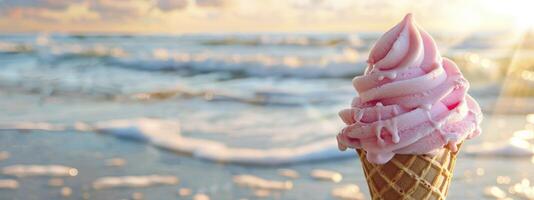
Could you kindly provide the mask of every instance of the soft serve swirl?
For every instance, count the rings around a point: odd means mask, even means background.
[[[353,148],[364,149],[367,153],[367,158],[370,162],[379,164],[386,163],[396,154],[433,154],[445,147],[457,152],[457,144],[480,134],[479,126],[482,116],[479,106],[467,93],[469,85],[454,62],[441,56],[432,37],[415,23],[411,14],[407,14],[402,21],[382,36],[376,43],[370,52],[367,69],[364,75],[353,78],[353,84],[360,96],[353,99],[351,108],[342,110],[339,114],[341,118],[347,125],[340,133],[337,138],[340,149]]]

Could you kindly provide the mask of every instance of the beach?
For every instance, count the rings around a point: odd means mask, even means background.
[[[351,78],[363,72],[369,47],[380,34],[368,32],[349,34],[265,34],[117,35],[22,34],[0,36],[0,96],[0,199],[321,199],[366,199],[370,197],[359,159],[354,151],[340,152],[334,137],[344,125],[337,115],[340,109],[348,107],[352,98],[357,95],[351,85]],[[526,199],[534,197],[534,188],[530,182],[534,180],[534,116],[532,80],[527,73],[508,73],[507,68],[515,47],[513,41],[505,41],[503,33],[484,33],[459,41],[453,41],[454,36],[435,34],[443,55],[456,61],[471,84],[470,94],[480,102],[484,115],[481,136],[465,142],[458,160],[448,199]],[[534,53],[528,45],[521,50],[522,60],[513,66],[521,68],[521,62],[527,63],[526,72]]]

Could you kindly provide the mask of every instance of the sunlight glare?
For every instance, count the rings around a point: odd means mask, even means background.
[[[494,0],[490,1],[484,1],[493,11],[502,13],[515,18],[516,24],[518,28],[522,29],[526,29],[534,27],[534,12],[532,12],[532,8],[534,8],[534,1],[528,0],[517,0],[505,1]]]

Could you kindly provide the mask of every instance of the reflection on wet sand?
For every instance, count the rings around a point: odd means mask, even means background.
[[[64,197],[70,197],[73,193],[72,189],[69,187],[62,187],[60,191],[61,196]]]
[[[60,187],[64,185],[64,180],[60,178],[51,178],[50,180],[49,178],[48,184],[49,186],[54,187]]]
[[[17,180],[11,179],[0,179],[0,189],[17,189],[19,186],[19,182]]]
[[[74,176],[78,175],[78,170],[72,167],[60,165],[13,165],[2,168],[2,173],[6,175],[21,177],[32,176]]]
[[[121,167],[125,165],[126,164],[126,160],[121,158],[110,158],[112,159],[108,159],[104,162],[106,162],[106,166],[115,167]]]
[[[343,178],[343,176],[339,173],[334,171],[321,169],[316,169],[311,172],[311,177],[315,178],[313,179],[328,181],[336,182],[336,183],[341,181]]]
[[[135,176],[107,177],[103,177],[96,179],[92,184],[93,189],[105,189],[118,187],[135,188],[143,187],[147,187],[155,185],[175,185],[179,183],[179,179],[175,176],[157,175],[150,175],[146,176]]]
[[[278,172],[279,175],[282,176],[289,178],[290,178],[294,179],[299,178],[299,174],[296,170],[288,169],[279,169]]]
[[[253,175],[243,174],[245,175],[240,175],[234,176],[233,181],[238,185],[255,189],[280,190],[289,190],[293,188],[293,183],[290,181],[279,181],[264,179]]]
[[[484,196],[490,197],[501,200],[508,199],[517,199],[515,198],[524,199],[534,199],[534,185],[531,185],[529,179],[523,179],[518,182],[509,186],[509,182],[506,184],[501,184],[498,186],[489,186],[484,189]]]
[[[8,159],[10,157],[10,153],[6,151],[0,151],[0,161]]]
[[[192,193],[191,189],[187,188],[180,188],[178,191],[178,195],[182,197],[190,196]]]
[[[197,193],[199,194],[195,194],[193,197],[193,200],[210,200],[210,197],[208,195],[201,193]]]

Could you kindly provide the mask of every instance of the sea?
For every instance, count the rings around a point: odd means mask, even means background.
[[[364,72],[368,51],[381,34],[373,32],[353,33],[246,33],[161,35],[132,34],[95,34],[37,33],[0,34],[0,199],[355,199],[370,199],[369,193],[359,159],[354,151],[339,152],[335,137],[344,125],[337,115],[339,110],[349,107],[351,101],[357,94],[351,83],[352,78]],[[534,199],[534,116],[534,39],[503,32],[465,34],[434,33],[441,54],[457,62],[471,86],[469,92],[481,105],[485,116],[482,126],[482,135],[463,144],[447,199]]]

